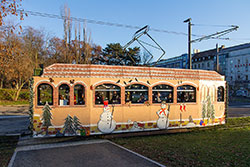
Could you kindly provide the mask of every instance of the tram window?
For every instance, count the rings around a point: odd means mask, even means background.
[[[121,88],[118,86],[111,84],[104,84],[97,86],[95,89],[95,104],[99,105],[104,104],[103,102],[107,100],[109,103],[110,104],[121,104]]]
[[[75,85],[74,88],[74,105],[84,105],[85,103],[85,97],[84,99],[85,94],[85,90],[83,85],[77,84],[79,85]]]
[[[185,85],[177,87],[177,102],[181,103],[186,102],[196,102],[196,88],[190,85]]]
[[[70,103],[70,94],[69,96],[70,92],[70,89],[68,85],[66,84],[62,84],[59,88],[59,105],[62,106],[69,105]]]
[[[221,87],[218,87],[217,94],[217,101],[220,102],[224,102],[224,90],[223,86],[219,86]]]
[[[38,99],[38,105],[45,105],[47,101],[49,105],[53,105],[53,89],[51,85],[47,84],[40,84],[38,87],[38,97],[37,95]]]
[[[134,85],[130,85],[125,88],[125,101],[126,103],[131,102],[132,104],[135,103],[143,103],[147,101],[148,101],[148,87],[140,84],[132,84]]]
[[[158,85],[153,87],[152,92],[153,96],[152,94],[153,103],[162,103],[160,102],[164,101],[168,103],[173,103],[173,87],[170,87],[172,86],[161,84],[163,85]]]

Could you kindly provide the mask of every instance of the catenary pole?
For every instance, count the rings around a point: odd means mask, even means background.
[[[189,69],[192,69],[192,62],[191,47],[191,26],[192,26],[191,22],[191,18],[188,18],[188,19],[184,21],[184,23],[188,23],[188,50],[189,64]]]
[[[216,45],[216,70],[219,74],[219,51],[218,42]]]

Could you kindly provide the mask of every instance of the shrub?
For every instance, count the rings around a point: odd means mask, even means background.
[[[10,98],[14,95],[15,91],[11,89],[0,89],[0,100],[12,100],[12,98]],[[27,90],[21,90],[20,94],[18,99],[21,100],[29,100],[29,91]]]
[[[28,91],[24,90],[26,91],[21,91],[19,97],[19,99],[24,100],[29,100],[29,95],[30,95],[29,91]]]
[[[14,91],[10,89],[0,89],[0,100],[12,100],[11,95],[15,94],[14,93]]]

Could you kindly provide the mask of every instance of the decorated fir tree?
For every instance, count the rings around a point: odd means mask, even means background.
[[[73,134],[75,132],[74,127],[73,118],[69,115],[68,115],[65,120],[64,125],[64,134],[67,134],[65,133],[69,134]]]
[[[203,123],[206,116],[206,105],[205,100],[202,105],[202,115]]]
[[[210,96],[208,96],[207,99],[207,114],[206,112],[207,118],[207,124],[209,124],[209,120],[211,117],[211,113],[212,109],[211,105],[212,107]]]
[[[77,130],[80,130],[81,124],[79,120],[75,115],[73,118],[74,134],[75,133],[76,135]]]
[[[215,116],[215,111],[213,103],[211,106],[211,116],[212,122],[214,122]]]
[[[209,119],[211,119],[213,121],[215,117],[215,113],[214,104],[212,104],[210,96],[208,96],[207,103],[207,114],[208,122],[209,124]]]
[[[43,112],[42,118],[43,122],[43,126],[47,127],[46,128],[46,135],[48,135],[48,130],[49,126],[52,126],[51,119],[52,119],[52,115],[50,111],[51,111],[51,109],[49,105],[48,106],[48,102],[46,102],[46,103],[43,109],[42,108]]]

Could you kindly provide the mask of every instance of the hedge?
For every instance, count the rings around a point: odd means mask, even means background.
[[[0,100],[12,100],[11,95],[15,93],[14,92],[12,89],[0,89]],[[29,100],[29,91],[26,89],[22,89],[24,90],[21,90],[18,100]]]

